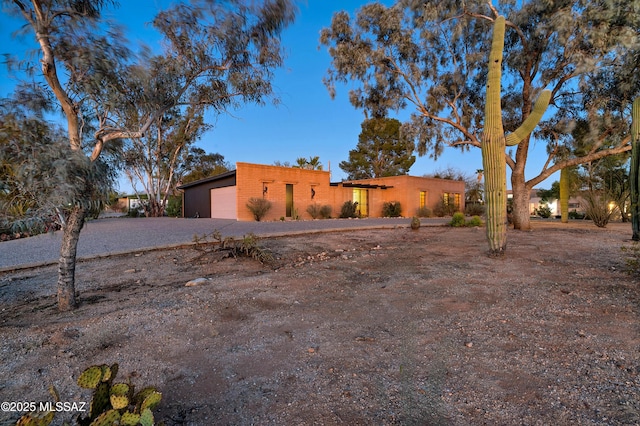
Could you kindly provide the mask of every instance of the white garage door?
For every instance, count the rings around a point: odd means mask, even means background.
[[[236,186],[231,186],[227,187],[217,188],[210,190],[211,198],[211,218],[233,219],[237,219],[236,198]]]

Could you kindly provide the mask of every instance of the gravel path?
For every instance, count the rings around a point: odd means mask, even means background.
[[[274,222],[241,222],[225,219],[140,218],[105,218],[87,222],[81,234],[78,249],[78,260],[97,256],[119,254],[148,249],[180,245],[192,243],[195,235],[201,236],[217,230],[224,236],[240,237],[249,233],[261,236],[271,236],[350,229],[407,227],[410,219],[404,218],[331,219],[321,220]],[[62,236],[62,232],[58,231],[54,233],[39,235],[33,237],[8,241],[0,243],[0,271],[57,263]],[[445,224],[448,219],[422,219],[423,226],[437,226]]]

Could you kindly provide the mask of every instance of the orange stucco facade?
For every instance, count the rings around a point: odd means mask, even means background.
[[[240,221],[254,221],[253,213],[246,207],[250,198],[263,198],[271,202],[272,207],[262,219],[266,221],[290,218],[309,219],[313,218],[306,210],[312,204],[332,206],[332,217],[339,217],[342,206],[347,201],[359,201],[359,209],[363,216],[374,217],[382,217],[383,203],[395,201],[400,202],[403,216],[414,216],[421,206],[433,209],[444,196],[458,203],[459,210],[464,211],[464,182],[403,175],[399,176],[334,183],[330,183],[330,172],[325,171],[238,162],[232,176],[228,173],[218,179],[214,177],[184,186],[183,206],[193,205],[193,199],[197,197],[200,202],[198,217],[216,217],[216,202],[235,203],[235,218]],[[225,198],[216,198],[216,194],[222,194],[221,189],[227,188]],[[187,209],[184,213],[185,217],[193,217],[194,213]],[[210,203],[209,215],[201,213],[206,210],[206,203]],[[202,199],[209,196],[208,200]]]

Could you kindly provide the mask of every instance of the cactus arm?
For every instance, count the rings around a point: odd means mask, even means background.
[[[639,145],[640,141],[640,96],[634,100],[632,110],[631,142],[632,148],[631,154],[630,177],[631,218],[633,235],[631,240],[640,241],[640,149]]]
[[[540,95],[535,103],[534,107],[530,114],[521,125],[520,127],[506,137],[506,146],[513,146],[518,144],[530,134],[540,121],[547,108],[551,98],[552,92],[548,90],[544,90]]]

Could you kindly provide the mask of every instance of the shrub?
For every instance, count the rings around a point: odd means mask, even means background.
[[[454,213],[450,222],[449,225],[453,227],[464,227],[465,225],[465,218],[464,214],[460,212],[455,212],[457,213]]]
[[[417,214],[415,214],[419,217],[424,217],[426,218],[434,216],[432,210],[427,207],[420,207],[419,209],[418,207]]]
[[[577,212],[575,209],[574,211],[570,211],[568,214],[569,219],[585,219],[585,214],[580,212]]]
[[[167,207],[166,208],[166,212],[169,217],[180,217],[182,214],[182,197],[173,196],[168,199]]]
[[[485,207],[483,204],[475,203],[465,204],[465,214],[468,216],[483,216],[485,213]]]
[[[537,210],[537,215],[542,218],[549,218],[551,215],[551,209],[546,204],[542,204]]]
[[[466,226],[471,227],[479,227],[483,226],[483,223],[480,217],[476,215],[474,216],[466,222]]]
[[[420,228],[421,224],[420,218],[416,216],[414,216],[411,221],[410,224],[411,229],[413,230],[417,230]]]
[[[320,209],[320,214],[323,219],[327,219],[331,218],[332,210],[332,206],[330,205],[323,205]]]
[[[441,199],[436,205],[434,208],[433,212],[437,217],[452,216],[456,211],[456,207],[454,204],[450,203],[445,203],[443,199]]]
[[[321,207],[318,203],[314,203],[314,204],[309,205],[306,210],[313,219],[317,219],[322,216],[321,215]]]
[[[349,200],[344,203],[341,209],[340,218],[354,218],[358,217],[357,212],[357,210],[358,202],[354,202]]]
[[[385,202],[383,205],[382,212],[382,216],[385,217],[400,217],[401,215],[401,206],[399,202],[397,201],[392,201],[390,202]]]
[[[252,197],[254,198],[250,198],[247,204],[247,208],[251,211],[256,221],[260,221],[272,207],[272,203],[266,199],[262,198]]]
[[[591,191],[587,191],[583,193],[584,205],[587,216],[592,219],[595,225],[602,228],[606,227],[606,226],[617,208],[617,207],[610,209],[609,202],[611,198],[607,191],[601,191],[593,190]]]

